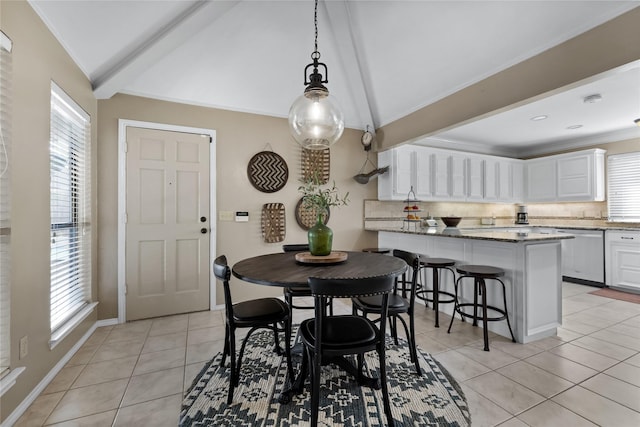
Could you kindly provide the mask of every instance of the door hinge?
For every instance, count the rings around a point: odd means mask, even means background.
[[[124,152],[127,153],[128,153],[128,142],[125,142],[124,145]]]
[[[125,284],[125,292],[124,292],[126,296],[128,293],[128,284]]]
[[[126,213],[124,213],[124,223],[127,224],[128,222],[128,214]]]
[[[209,136],[209,141],[211,144],[213,140],[211,136]]]

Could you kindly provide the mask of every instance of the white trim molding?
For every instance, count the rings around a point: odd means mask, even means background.
[[[217,234],[216,205],[216,131],[212,129],[199,128],[159,123],[122,119],[118,119],[118,126],[118,244],[118,323],[126,323],[126,258],[125,254],[126,240],[126,137],[126,127],[135,127],[168,131],[198,134],[209,136],[211,141],[210,152],[210,232],[209,236],[210,252],[210,258],[214,259],[216,255],[216,238]],[[213,277],[212,269],[209,267],[210,311],[216,307],[216,282]]]

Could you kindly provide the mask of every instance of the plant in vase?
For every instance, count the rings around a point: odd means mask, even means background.
[[[302,201],[302,205],[304,209],[312,210],[317,213],[317,221],[315,225],[308,230],[308,237],[309,249],[312,255],[321,256],[330,255],[332,247],[333,231],[324,224],[324,218],[328,213],[329,208],[333,206],[345,206],[349,203],[348,196],[348,191],[342,198],[338,194],[338,190],[334,181],[332,187],[321,188],[317,176],[306,181],[297,189],[303,194]]]

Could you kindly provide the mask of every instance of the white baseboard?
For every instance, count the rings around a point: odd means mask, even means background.
[[[67,353],[61,359],[38,384],[5,420],[0,425],[0,427],[11,427],[26,411],[35,400],[44,390],[55,377],[80,348],[88,339],[98,327],[109,326],[114,325],[118,323],[117,319],[108,319],[95,322],[89,329]]]

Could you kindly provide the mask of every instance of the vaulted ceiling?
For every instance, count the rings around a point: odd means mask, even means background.
[[[303,90],[303,71],[314,48],[313,1],[217,1],[169,0],[156,1],[30,0],[32,6],[89,78],[98,98],[108,98],[119,92],[172,101],[286,118],[291,103]],[[318,49],[329,69],[329,91],[338,99],[344,111],[347,128],[380,127],[563,42],[638,6],[638,1],[357,1],[320,1],[318,13]],[[578,137],[591,138],[617,132],[631,137],[640,136],[640,128],[633,126],[633,119],[640,117],[640,64],[630,64],[628,69],[546,99],[437,135],[439,139],[510,149],[516,144],[532,146]],[[542,114],[550,116],[548,120],[524,127],[515,120]],[[583,103],[584,96],[600,92],[603,101],[592,104]],[[568,134],[566,127],[582,125]]]

